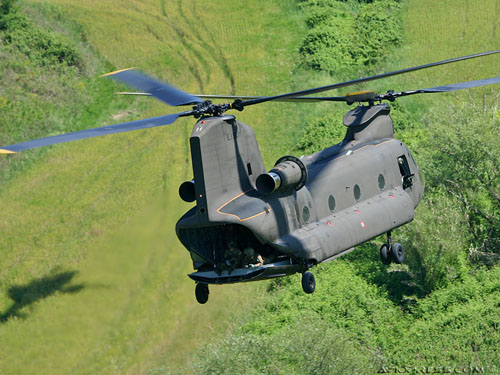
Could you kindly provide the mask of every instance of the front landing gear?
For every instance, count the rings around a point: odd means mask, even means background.
[[[310,272],[304,272],[302,275],[302,287],[304,292],[308,294],[314,293],[315,289],[315,279],[314,275]]]
[[[197,282],[195,289],[195,294],[197,302],[201,304],[205,304],[208,300],[209,296],[209,289],[208,284],[198,283]]]
[[[404,251],[402,245],[399,243],[392,243],[391,232],[387,232],[387,244],[383,244],[380,249],[380,254],[381,260],[383,264],[388,265],[392,262],[398,264],[402,264],[404,260]]]

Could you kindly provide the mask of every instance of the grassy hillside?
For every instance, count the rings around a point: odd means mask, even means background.
[[[213,288],[208,305],[200,306],[194,301],[193,284],[185,275],[192,270],[188,254],[177,241],[173,228],[177,219],[191,206],[177,199],[177,188],[182,181],[192,178],[187,144],[193,121],[182,118],[174,126],[58,145],[28,159],[0,190],[0,288],[0,366],[5,374],[164,374],[194,362],[185,372],[246,373],[252,368],[269,373],[335,373],[329,364],[336,364],[337,373],[373,373],[379,365],[483,365],[491,367],[498,358],[498,269],[459,280],[419,301],[406,268],[383,269],[377,260],[376,246],[367,246],[345,259],[318,268],[318,292],[313,296],[301,294],[298,276],[269,285],[264,283]],[[50,7],[40,0],[22,3],[22,11],[42,27],[79,39],[61,26],[65,19],[76,21],[101,63],[96,72],[136,66],[187,91],[211,93],[272,94],[329,83],[336,77],[301,70],[299,52],[305,30],[305,17],[295,1],[205,2],[195,1],[93,1],[49,0]],[[499,47],[494,15],[498,14],[498,1],[407,1],[403,5],[403,45],[399,53],[379,62],[373,69],[385,71]],[[328,106],[300,107],[287,104],[262,104],[238,114],[239,119],[254,126],[267,165],[298,147],[304,121],[331,110]],[[173,110],[147,98],[114,101],[111,94],[115,87],[109,83],[95,83],[100,86],[81,95],[89,111],[77,112],[82,102],[73,102],[60,112],[59,125],[65,117],[78,128],[88,128],[125,120],[164,114]],[[380,82],[369,86],[382,90],[419,88],[498,75],[498,57],[493,57]],[[426,140],[422,111],[428,112],[433,99],[413,99],[397,118],[416,125],[399,134],[416,147],[421,133]],[[420,227],[436,215],[432,205],[422,206],[416,233],[437,233],[450,241],[464,226],[449,231],[441,225]],[[455,204],[443,199],[436,203],[440,213],[460,214]],[[31,126],[36,130],[51,119],[42,114]],[[51,112],[63,98],[47,96]],[[206,342],[213,342],[202,350],[193,362],[193,350]],[[63,18],[50,19],[55,5]],[[15,142],[27,136],[21,132],[8,142]],[[467,6],[474,9],[476,17],[468,17]],[[21,84],[29,81],[21,69]],[[95,93],[108,92],[101,101]],[[16,116],[20,124],[30,118]],[[94,102],[102,106],[93,114]],[[79,97],[69,84],[68,91]]]
[[[188,119],[179,121],[171,127],[82,141],[53,147],[5,184],[0,193],[1,227],[0,296],[0,364],[5,374],[130,373],[148,373],[151,368],[175,367],[185,362],[194,347],[222,334],[229,325],[243,315],[262,290],[259,284],[213,288],[209,305],[200,306],[194,301],[193,284],[185,275],[192,270],[189,255],[177,241],[174,231],[175,221],[191,206],[180,201],[176,192],[180,182],[192,178],[187,144],[192,122]],[[134,2],[124,5],[118,1],[77,3],[63,0],[53,2],[62,14],[80,24],[88,42],[114,69],[136,66],[189,91],[254,94],[281,92],[290,88],[291,72],[295,65],[293,52],[299,41],[301,24],[297,20],[293,4],[286,2],[249,3],[219,2],[208,5],[194,1]],[[239,118],[254,125],[268,162],[280,157],[294,140],[294,132],[285,133],[281,129],[300,122],[300,114],[283,121],[294,108],[264,105],[257,110],[246,110]],[[147,98],[139,98],[129,107],[117,107],[111,114],[108,107],[82,123],[81,127],[93,127],[133,118],[153,116],[172,110]],[[58,30],[58,23],[46,22],[44,4],[21,3],[23,11],[38,23]],[[269,135],[283,132],[281,140]]]

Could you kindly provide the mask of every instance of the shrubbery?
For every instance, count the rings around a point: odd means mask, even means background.
[[[226,337],[220,342],[206,346],[190,369],[190,373],[228,375],[246,374],[295,375],[309,374],[318,375],[345,374],[362,374],[368,369],[375,373],[380,359],[373,353],[354,339],[349,339],[343,331],[333,327],[315,315],[301,317],[273,335],[266,335],[250,333],[238,334],[232,334]]]
[[[391,49],[401,43],[401,26],[398,17],[399,3],[393,0],[385,0],[360,2],[354,1],[325,0],[321,1],[302,1],[302,6],[308,16],[307,23],[309,30],[300,48],[300,53],[306,66],[316,70],[325,71],[338,76],[359,71],[368,71],[384,58]]]
[[[500,305],[500,266],[487,271],[482,270],[473,275],[464,274],[462,279],[422,299],[413,296],[403,307],[402,301],[410,296],[400,295],[401,301],[389,300],[387,293],[396,295],[406,288],[401,281],[406,271],[403,266],[395,266],[382,277],[370,254],[378,256],[376,248],[368,246],[351,253],[355,259],[334,261],[316,268],[318,288],[314,294],[306,295],[301,291],[299,276],[274,281],[266,301],[252,316],[248,322],[221,340],[203,348],[196,356],[188,372],[200,374],[342,374],[346,373],[373,374],[382,366],[477,366],[486,368],[492,374],[499,370],[500,352],[494,350],[500,340],[500,323],[497,318]],[[370,263],[372,268],[358,269],[361,262]]]
[[[81,63],[81,59],[75,47],[70,40],[59,34],[41,29],[35,25],[25,16],[17,11],[15,4],[15,0],[3,0],[0,6],[0,37],[4,43],[16,49],[27,56],[32,62],[42,66],[49,65],[56,63],[63,63],[69,66],[77,66]]]
[[[447,194],[455,199],[465,222],[465,230],[469,236],[468,249],[472,258],[483,261],[490,265],[500,258],[500,143],[497,135],[500,123],[491,110],[481,111],[469,104],[452,106],[433,111],[427,118],[427,127],[430,132],[424,158],[424,167],[426,171],[427,184],[430,189],[440,188],[445,190]]]
[[[304,133],[297,144],[298,149],[306,154],[310,154],[324,149],[342,141],[345,135],[345,128],[342,124],[342,120],[343,112],[339,109],[320,117],[316,117],[306,122],[304,129]]]

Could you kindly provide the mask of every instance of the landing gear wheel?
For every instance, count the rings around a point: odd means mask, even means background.
[[[402,245],[399,243],[394,243],[391,248],[391,253],[392,261],[393,261],[398,264],[402,264],[404,260],[404,253]]]
[[[381,260],[384,265],[389,265],[391,262],[391,255],[389,250],[389,246],[387,244],[383,244],[380,249],[380,254]]]
[[[195,294],[197,302],[201,304],[205,304],[208,300],[209,296],[209,291],[208,284],[198,283],[197,282],[195,289]]]
[[[315,279],[314,275],[310,272],[304,272],[302,276],[302,287],[304,292],[310,294],[314,292],[315,290]]]

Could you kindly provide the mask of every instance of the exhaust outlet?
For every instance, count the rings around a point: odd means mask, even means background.
[[[279,159],[276,163],[275,167],[268,172],[259,175],[256,181],[256,189],[262,194],[267,195],[279,191],[283,192],[294,189],[298,190],[304,186],[307,180],[307,169],[300,159],[293,156],[286,156]]]

